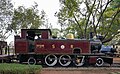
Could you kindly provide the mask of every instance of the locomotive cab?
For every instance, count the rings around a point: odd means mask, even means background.
[[[49,39],[51,37],[51,33],[50,29],[21,29],[21,38],[19,35],[15,36],[15,52],[18,53],[23,53],[34,52],[35,48],[35,40],[40,39]]]

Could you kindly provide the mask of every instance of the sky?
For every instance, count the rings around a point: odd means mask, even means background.
[[[59,10],[60,7],[58,6],[60,6],[59,1],[60,0],[11,0],[11,1],[14,6],[14,8],[17,8],[19,6],[25,6],[26,8],[29,7],[30,7],[35,4],[34,3],[35,1],[38,5],[38,8],[39,12],[43,10],[46,12],[47,18],[50,20],[48,20],[50,24],[51,22],[52,27],[55,28],[59,28],[59,25],[57,25],[57,17],[54,16],[55,12]],[[8,43],[8,44],[12,43],[14,40],[14,35],[12,35],[6,40]]]
[[[59,10],[60,7],[58,6],[60,6],[59,1],[60,0],[12,0],[12,2],[15,8],[18,8],[16,7],[23,5],[21,6],[30,7],[35,4],[34,3],[35,1],[38,5],[38,8],[39,12],[43,10],[45,11],[48,19],[49,19],[49,24],[50,22],[53,27],[54,28],[58,28],[57,21],[57,17],[54,16],[55,12]]]

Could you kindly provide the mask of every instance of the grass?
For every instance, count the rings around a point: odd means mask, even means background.
[[[42,67],[39,65],[30,65],[16,64],[11,64],[5,63],[1,63],[0,66],[0,74],[36,74],[36,73],[41,71]]]

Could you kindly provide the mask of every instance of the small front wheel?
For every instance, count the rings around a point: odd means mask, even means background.
[[[105,61],[101,58],[97,58],[96,62],[96,66],[101,67],[99,66],[103,66],[104,62]]]
[[[36,59],[34,57],[30,57],[28,60],[28,64],[31,65],[35,65],[36,63]]]

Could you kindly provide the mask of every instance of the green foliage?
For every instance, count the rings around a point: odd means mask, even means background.
[[[16,33],[18,34],[20,29],[36,29],[40,28],[40,27],[43,23],[42,19],[44,18],[44,14],[39,15],[39,12],[37,8],[38,5],[36,3],[35,5],[29,8],[25,8],[24,6],[20,6],[16,9],[14,9],[14,16],[13,17],[11,26],[12,28],[15,32]]]
[[[39,65],[30,65],[16,64],[11,64],[3,63],[1,64],[0,65],[0,74],[32,74],[30,73],[34,74],[38,71],[41,71],[42,67]]]
[[[76,37],[80,37],[89,38],[89,32],[91,32],[91,31],[95,33],[96,36],[98,34],[104,36],[103,44],[104,42],[108,42],[110,41],[119,33],[118,31],[120,28],[119,23],[120,25],[119,15],[120,17],[120,7],[119,9],[120,2],[119,2],[120,0],[71,0],[73,1],[69,0],[62,0],[61,2],[60,0],[61,6],[61,7],[60,11],[56,13],[56,15],[58,18],[58,23],[59,21],[60,25],[63,25],[60,27],[66,27],[66,30],[63,31],[70,32],[70,31],[74,32]],[[117,5],[114,4],[118,3],[117,4]],[[64,34],[66,34],[65,32]]]
[[[51,30],[52,32],[52,36],[55,37],[60,37],[60,30],[56,28],[55,28]]]
[[[10,26],[13,14],[13,6],[11,2],[11,0],[0,0],[0,40],[4,41],[5,40],[9,37],[11,30]]]
[[[64,12],[69,16],[67,17],[72,17],[74,12],[78,10],[77,9],[79,5],[78,6],[79,0],[62,0],[64,1],[60,1],[63,6],[63,12]]]
[[[113,8],[117,8],[120,7],[120,0],[113,0],[113,3],[112,1],[111,5]]]

